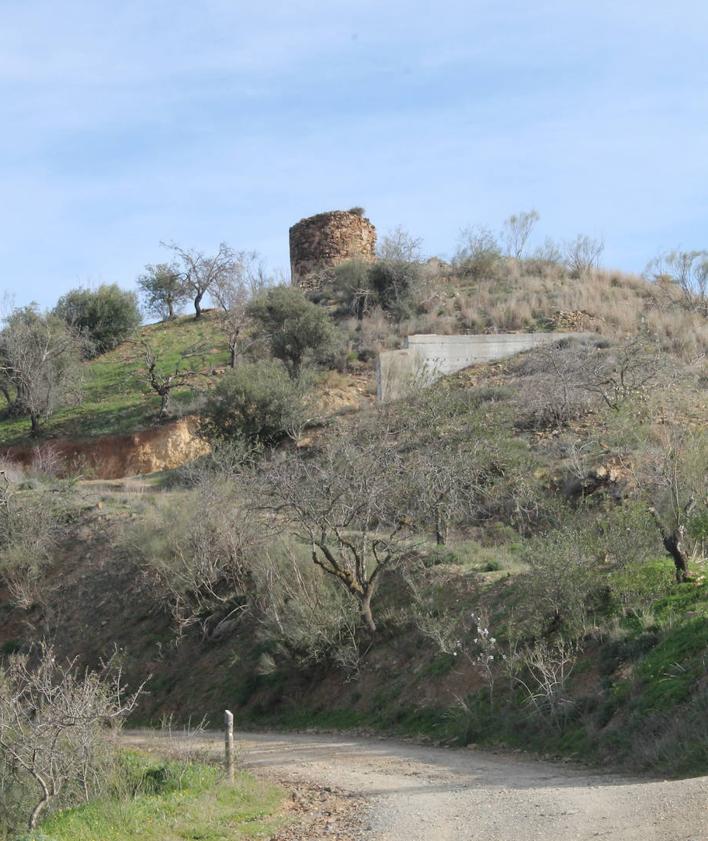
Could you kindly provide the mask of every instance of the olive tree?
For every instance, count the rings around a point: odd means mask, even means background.
[[[149,264],[145,266],[145,272],[138,278],[138,285],[141,290],[146,311],[151,314],[163,320],[173,320],[189,298],[188,292],[185,286],[184,280],[176,263],[169,263]]]
[[[689,579],[689,566],[694,542],[690,534],[690,525],[693,517],[704,516],[708,505],[708,445],[705,432],[671,427],[664,433],[659,445],[654,447],[639,470],[640,480],[649,503],[649,511],[658,529],[665,551],[674,563],[676,581],[680,583]]]
[[[307,357],[321,359],[332,349],[335,339],[334,327],[326,311],[306,298],[302,291],[293,287],[276,286],[261,293],[251,301],[247,308],[247,314],[253,319],[261,333],[268,339],[273,357],[283,361],[292,377],[297,378]]]
[[[187,359],[199,351],[195,348],[188,348],[181,352],[173,368],[161,362],[159,352],[148,340],[142,340],[141,345],[147,382],[152,391],[161,398],[158,414],[158,420],[164,420],[168,415],[172,393],[176,389],[189,383],[196,375],[196,371],[183,369],[182,366]]]
[[[55,314],[66,321],[70,328],[79,331],[86,339],[84,348],[87,355],[93,356],[111,350],[130,336],[141,323],[141,316],[135,292],[121,289],[117,284],[103,284],[96,289],[78,288],[70,291],[60,298],[54,310]]]
[[[0,336],[0,378],[4,384],[3,389],[16,413],[30,418],[32,436],[39,435],[42,424],[58,408],[77,400],[80,394],[81,372],[81,357],[84,343],[80,334],[62,318],[54,314],[40,312],[35,305],[13,310],[5,321]]]

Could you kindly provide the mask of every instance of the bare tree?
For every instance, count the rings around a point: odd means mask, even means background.
[[[533,208],[529,211],[523,211],[517,214],[513,214],[504,221],[502,238],[504,243],[507,256],[520,260],[523,256],[524,251],[529,238],[534,228],[540,219],[540,214]]]
[[[695,250],[691,251],[673,250],[660,255],[651,262],[647,268],[646,272],[653,280],[668,280],[679,288],[686,304],[705,315],[708,315],[708,250]]]
[[[405,477],[406,509],[425,523],[433,528],[437,545],[446,545],[450,525],[461,519],[470,520],[483,511],[487,488],[495,471],[496,450],[490,441],[476,440],[460,444],[440,439],[419,448],[406,459],[403,469]]]
[[[33,305],[12,312],[0,333],[0,380],[5,397],[18,412],[30,418],[32,436],[38,436],[42,423],[59,407],[77,399],[80,391],[82,338],[56,315],[40,313]]]
[[[604,242],[600,239],[596,239],[589,236],[579,234],[574,240],[566,242],[564,246],[564,261],[567,270],[572,277],[579,278],[585,277],[598,267],[600,258],[604,250]]]
[[[617,412],[624,402],[633,397],[642,397],[646,392],[648,387],[657,377],[660,367],[660,358],[656,348],[641,336],[636,336],[607,351],[600,349],[586,353],[579,374],[579,385],[586,390],[600,396],[607,406]]]
[[[377,255],[380,260],[398,262],[419,262],[421,258],[421,252],[422,238],[414,237],[400,225],[386,234],[379,242],[377,249]]]
[[[233,266],[230,272],[224,271],[219,274],[214,282],[211,294],[220,308],[220,321],[227,340],[229,352],[229,364],[231,368],[235,367],[237,359],[254,340],[249,331],[251,323],[248,312],[248,303],[268,286],[269,282],[262,265],[258,263],[258,256],[256,252],[241,251],[233,253]]]
[[[198,349],[193,347],[181,352],[172,373],[160,369],[160,362],[157,350],[146,340],[141,341],[144,363],[147,376],[147,381],[150,387],[160,398],[160,406],[158,414],[158,421],[167,418],[171,397],[173,390],[189,383],[196,374],[194,370],[182,370],[181,367],[185,360],[197,353]]]
[[[35,659],[17,655],[0,675],[0,760],[9,774],[32,781],[37,791],[27,821],[30,830],[35,829],[46,810],[74,783],[78,783],[80,795],[87,800],[94,789],[101,762],[101,750],[105,742],[106,725],[117,725],[135,706],[142,687],[136,693],[126,694],[120,669],[108,664],[103,671],[78,673],[76,661],[60,664],[51,647],[42,646]]]
[[[649,511],[660,533],[665,550],[674,562],[676,581],[680,583],[688,580],[691,545],[688,530],[691,518],[699,505],[704,509],[708,503],[708,480],[706,471],[707,457],[705,436],[674,428],[670,428],[665,434],[662,445],[649,462],[640,479],[648,491],[651,501]]]
[[[263,511],[269,512],[276,522],[285,518],[296,536],[309,545],[312,562],[341,584],[357,602],[362,622],[373,633],[376,629],[372,608],[372,600],[383,572],[401,562],[409,555],[410,546],[403,536],[407,521],[397,512],[395,486],[401,475],[400,456],[384,439],[361,443],[353,442],[342,436],[329,441],[316,459],[300,455],[270,466],[257,486],[255,505]]]
[[[201,318],[202,310],[201,305],[205,294],[211,291],[222,278],[232,276],[237,269],[237,254],[225,243],[221,243],[216,254],[208,255],[201,251],[194,249],[185,249],[175,243],[161,243],[173,252],[179,264],[179,270],[184,286],[192,294],[195,311],[195,319]]]

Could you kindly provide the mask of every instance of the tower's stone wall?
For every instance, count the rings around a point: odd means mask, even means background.
[[[373,224],[361,214],[351,211],[331,211],[303,219],[290,228],[289,235],[292,282],[304,290],[309,291],[319,288],[322,270],[336,266],[345,261],[355,258],[366,260],[373,260],[375,256],[376,230]]]

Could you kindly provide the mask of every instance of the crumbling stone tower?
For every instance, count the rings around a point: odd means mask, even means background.
[[[347,211],[331,211],[303,219],[290,228],[289,235],[292,282],[307,292],[318,289],[321,283],[321,270],[332,267],[353,258],[373,260],[375,256],[376,229],[358,208]]]

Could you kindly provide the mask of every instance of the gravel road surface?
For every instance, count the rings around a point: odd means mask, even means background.
[[[238,737],[241,764],[251,771],[291,784],[302,782],[331,787],[360,798],[361,820],[349,836],[368,841],[591,841],[708,841],[708,776],[676,781],[652,781],[578,769],[561,764],[475,750],[435,748],[386,739],[301,734],[247,733]],[[202,746],[213,752],[221,752],[221,736],[205,736]],[[133,734],[135,741],[148,740],[154,748],[159,737]]]

